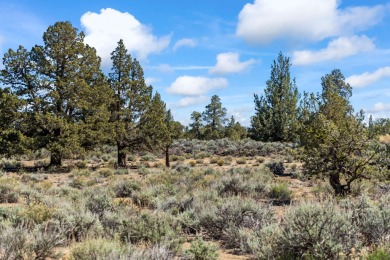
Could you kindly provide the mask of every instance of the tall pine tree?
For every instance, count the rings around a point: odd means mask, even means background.
[[[126,166],[126,153],[133,151],[142,146],[143,139],[140,129],[140,120],[148,108],[151,97],[152,87],[148,87],[145,83],[143,70],[137,60],[132,58],[125,46],[122,39],[120,40],[115,50],[111,53],[111,57],[113,64],[109,79],[110,85],[114,93],[114,102],[112,106],[112,123],[114,127],[114,141],[117,147],[118,153],[118,166]]]
[[[222,138],[224,134],[223,132],[223,128],[227,120],[226,117],[227,112],[226,108],[222,107],[222,104],[220,99],[218,95],[213,95],[210,104],[207,105],[205,111],[202,113],[203,119],[206,123],[205,128],[205,139],[215,139]]]
[[[297,135],[298,120],[297,119],[297,103],[299,98],[299,94],[295,83],[295,79],[292,79],[290,75],[290,70],[291,64],[288,57],[284,57],[282,53],[279,53],[277,60],[272,63],[270,79],[266,82],[267,86],[264,91],[264,95],[259,96],[255,93],[254,98],[256,114],[251,119],[250,136],[256,140],[269,141],[278,141],[283,142],[296,141]]]

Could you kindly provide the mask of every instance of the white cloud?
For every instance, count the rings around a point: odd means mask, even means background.
[[[170,72],[179,71],[198,70],[207,70],[213,67],[209,66],[198,66],[194,65],[186,66],[172,66],[168,64],[161,64],[157,66],[150,66],[146,68],[157,70],[161,72],[170,73]]]
[[[382,112],[390,112],[390,103],[385,104],[381,102],[377,103],[376,103],[372,109],[367,110],[367,112],[377,113]]]
[[[363,36],[340,37],[336,39],[331,41],[325,49],[321,49],[316,51],[302,50],[304,51],[294,51],[293,56],[293,63],[296,65],[305,65],[318,62],[330,60],[335,60],[354,55],[358,54],[358,53],[370,51],[375,49],[375,44],[368,37],[363,35]]]
[[[347,82],[353,87],[364,87],[369,85],[385,77],[390,77],[390,67],[383,67],[371,73],[370,72],[366,72],[362,74],[358,74],[352,75],[346,79],[346,83]]]
[[[215,89],[219,89],[227,87],[228,83],[227,79],[221,78],[211,78],[199,76],[198,77],[192,76],[181,76],[176,79],[167,90],[168,93],[172,94],[192,96],[203,95],[210,91]]]
[[[145,78],[145,81],[146,85],[152,85],[152,84],[160,81],[160,80],[159,78],[147,77],[149,78]]]
[[[197,43],[195,40],[187,38],[183,38],[183,39],[178,40],[175,44],[173,48],[173,49],[175,52],[178,48],[183,47],[194,47],[198,44]]]
[[[253,59],[251,59],[247,61],[241,62],[239,60],[239,54],[237,53],[229,52],[227,53],[222,53],[217,55],[217,64],[212,68],[208,71],[212,74],[225,74],[242,72],[250,68],[250,66],[257,62]]]
[[[187,106],[194,105],[198,104],[203,103],[209,100],[209,97],[205,96],[199,96],[195,97],[185,97],[179,100],[178,104],[176,105],[179,107],[185,107]]]
[[[110,62],[111,52],[116,48],[118,40],[123,39],[126,47],[131,53],[136,53],[139,59],[146,59],[151,54],[160,52],[169,46],[171,36],[169,35],[158,38],[157,36],[153,35],[150,28],[142,24],[132,15],[126,12],[123,13],[110,8],[102,9],[99,13],[88,12],[82,15],[81,20],[82,27],[85,27],[85,42],[96,48],[98,55],[102,58],[103,64],[108,65]]]
[[[351,7],[346,9],[339,9],[340,0],[336,0],[255,0],[253,4],[247,3],[240,12],[236,31],[236,35],[243,38],[247,41],[253,43],[268,43],[276,39],[286,39],[319,41],[332,36],[339,36],[347,33],[351,33],[369,28],[377,23],[382,19],[385,9],[384,5]]]

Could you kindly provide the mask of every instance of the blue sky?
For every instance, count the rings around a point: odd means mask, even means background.
[[[191,111],[202,112],[213,94],[219,95],[229,114],[245,125],[250,125],[250,118],[254,113],[253,93],[261,94],[270,75],[270,66],[280,51],[291,58],[292,63],[291,74],[295,77],[299,91],[317,92],[321,90],[321,77],[337,68],[341,70],[353,88],[352,103],[357,111],[362,109],[376,117],[390,117],[390,1],[336,0],[239,0],[230,1],[212,0],[205,1],[181,0],[150,0],[78,1],[16,0],[10,1],[0,0],[0,56],[10,48],[15,49],[20,45],[29,48],[36,44],[42,44],[42,36],[47,27],[58,21],[69,21],[86,35],[85,41],[96,48],[102,59],[103,70],[108,72],[110,68],[110,54],[121,37],[133,56],[141,61],[147,81],[160,93],[177,120],[189,124]]]

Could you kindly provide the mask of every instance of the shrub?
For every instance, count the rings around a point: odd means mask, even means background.
[[[225,160],[223,159],[218,159],[217,163],[219,166],[223,166],[225,164]]]
[[[366,260],[390,260],[390,254],[389,250],[386,250],[381,248],[377,248],[367,256]]]
[[[78,245],[71,249],[70,255],[70,259],[75,260],[80,260],[101,259],[130,259],[125,256],[130,253],[129,250],[125,248],[115,241],[111,241],[100,239],[96,240],[88,240]]]
[[[236,163],[239,164],[246,164],[246,159],[244,158],[240,158],[236,160]]]
[[[360,232],[363,236],[363,240],[364,244],[368,246],[375,245],[380,245],[389,242],[390,238],[390,194],[380,199],[379,203],[375,203],[368,198],[364,196],[359,198],[356,202],[349,205],[352,212],[352,218],[353,222],[358,228]]]
[[[140,187],[138,183],[131,180],[127,180],[125,181],[116,183],[114,187],[114,190],[116,197],[121,198],[130,198],[134,192],[135,191],[140,191],[141,188]]]
[[[210,164],[215,164],[220,160],[216,157],[214,157],[210,159]]]
[[[305,257],[312,259],[337,259],[340,253],[348,254],[350,249],[354,247],[356,243],[356,232],[355,228],[349,221],[346,214],[328,203],[323,204],[315,203],[304,203],[289,210],[283,219],[280,235],[277,242],[277,254],[283,253],[293,259]]]
[[[114,175],[114,173],[111,169],[107,168],[102,168],[98,170],[98,174],[102,177],[105,177],[106,178]]]
[[[189,164],[191,167],[195,167],[197,163],[196,161],[192,160],[190,162],[189,160]]]
[[[201,237],[197,237],[194,241],[191,242],[191,245],[189,249],[185,251],[186,258],[190,260],[214,260],[218,259],[217,247],[211,244],[204,241]]]
[[[268,193],[268,197],[272,199],[274,199],[279,203],[283,204],[290,203],[290,202],[292,198],[292,191],[290,191],[287,184],[285,183],[277,183],[279,184],[275,184],[271,185],[270,189]]]
[[[265,158],[263,157],[259,157],[256,161],[259,163],[264,163],[265,162]]]
[[[140,216],[136,215],[132,216],[126,221],[123,224],[120,231],[120,237],[121,241],[135,244],[139,243],[158,244],[167,246],[168,249],[175,251],[179,250],[181,244],[181,240],[179,236],[180,232],[180,228],[172,223],[176,222],[169,216],[164,214],[160,214],[142,213]]]
[[[75,166],[80,169],[84,169],[87,168],[87,162],[85,161],[79,161],[75,163]]]
[[[284,166],[283,162],[275,162],[267,164],[267,166],[273,174],[280,176],[284,174],[285,167]]]
[[[0,203],[17,203],[19,198],[19,195],[15,187],[16,183],[14,180],[8,179],[2,179],[4,178],[0,179]]]
[[[252,199],[236,197],[231,197],[216,203],[211,201],[206,203],[195,208],[198,212],[199,224],[212,238],[221,239],[229,246],[234,247],[238,247],[240,244],[238,233],[240,228],[246,228],[255,229],[259,228],[273,220],[274,215],[271,207],[260,204]]]
[[[150,153],[146,153],[145,155],[141,156],[141,161],[154,161],[156,160],[156,156],[155,155]]]
[[[104,214],[106,210],[111,210],[113,206],[112,205],[112,199],[109,195],[105,194],[95,193],[91,193],[87,199],[86,204],[86,208],[92,212],[94,214],[95,214],[101,219]]]
[[[204,160],[202,159],[196,159],[196,163],[199,164],[204,164]]]

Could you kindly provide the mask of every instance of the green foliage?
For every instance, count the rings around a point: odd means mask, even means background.
[[[366,259],[367,260],[390,260],[390,254],[389,250],[384,249],[380,248],[376,248],[373,252],[370,252]]]
[[[286,204],[284,203],[290,203],[290,202],[292,198],[292,191],[290,191],[287,184],[285,183],[277,183],[279,184],[275,184],[271,185],[268,195],[269,198],[277,200],[280,203]]]
[[[196,260],[214,260],[218,259],[217,247],[211,244],[204,241],[201,237],[197,237],[194,241],[191,242],[191,247],[185,251],[185,254],[187,259]]]
[[[277,254],[289,255],[292,258],[299,258],[304,256],[309,258],[318,259],[336,259],[340,253],[348,254],[349,250],[355,246],[356,242],[356,228],[349,222],[348,215],[342,212],[332,205],[327,203],[323,204],[315,203],[304,203],[289,210],[285,216],[282,224],[279,238],[277,244]]]
[[[351,183],[356,180],[369,178],[376,174],[388,171],[384,162],[389,157],[390,149],[377,143],[374,137],[363,122],[364,116],[362,112],[358,115],[352,115],[353,110],[349,102],[349,98],[352,94],[352,90],[349,84],[345,83],[344,77],[339,70],[333,70],[332,73],[322,78],[323,91],[315,97],[313,94],[311,96],[305,95],[302,118],[301,144],[303,148],[298,157],[304,162],[304,169],[307,175],[320,175],[324,177],[328,177],[331,185],[338,196],[351,192]],[[345,183],[341,183],[342,179],[345,179]]]
[[[285,170],[284,163],[282,162],[274,162],[270,163],[266,165],[270,170],[273,174],[281,176],[283,175]]]
[[[133,216],[124,222],[122,227],[120,231],[120,237],[121,241],[125,242],[138,243],[147,243],[165,245],[169,249],[176,251],[178,250],[181,244],[181,240],[179,236],[180,228],[174,225],[174,221],[171,217],[161,213],[159,214],[144,213],[139,216]]]
[[[298,123],[297,116],[297,104],[299,97],[298,91],[296,86],[295,79],[291,80],[290,71],[291,64],[289,57],[285,57],[280,52],[276,61],[275,59],[271,68],[271,74],[270,78],[267,82],[267,86],[264,91],[264,95],[259,96],[255,93],[254,98],[256,114],[251,119],[250,136],[256,140],[271,141],[292,142],[296,140]]]
[[[216,95],[213,95],[210,104],[207,105],[204,112],[202,114],[203,119],[206,123],[205,127],[204,138],[207,139],[217,139],[222,137],[223,135],[223,127],[227,120],[226,117],[226,108],[223,108],[222,105],[220,98]]]
[[[125,46],[122,39],[120,40],[115,50],[111,53],[111,57],[113,64],[109,77],[109,81],[113,94],[114,101],[111,107],[111,122],[114,133],[112,142],[117,145],[118,155],[118,166],[122,167],[126,165],[126,153],[132,150],[141,148],[144,142],[143,135],[140,130],[142,126],[142,118],[147,110],[149,105],[152,93],[152,87],[145,84],[143,69],[137,60],[132,58]]]
[[[50,165],[61,166],[63,158],[78,152],[82,152],[83,148],[92,146],[102,141],[103,122],[108,119],[109,115],[107,111],[110,91],[104,81],[103,75],[100,69],[100,58],[98,58],[94,49],[84,43],[84,34],[79,32],[68,22],[58,22],[49,27],[43,36],[43,46],[34,46],[30,52],[21,46],[16,51],[10,50],[3,57],[4,68],[1,73],[4,84],[11,87],[15,93],[25,101],[25,109],[19,124],[22,128],[22,132],[28,137],[33,138],[33,148],[38,149],[43,147],[49,150],[51,154]]]

